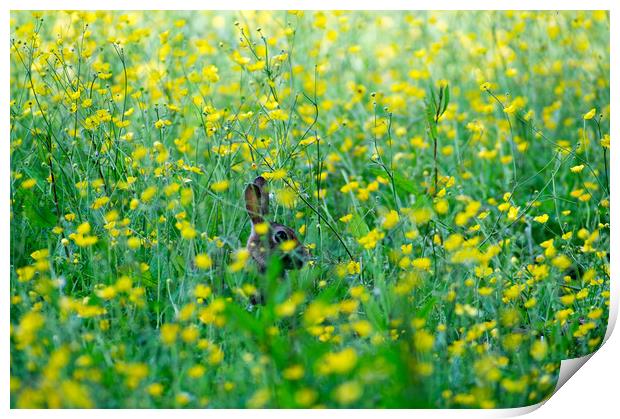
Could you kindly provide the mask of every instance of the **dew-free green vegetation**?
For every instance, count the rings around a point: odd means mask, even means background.
[[[11,13],[10,97],[11,209],[11,403],[13,407],[515,407],[540,402],[554,390],[561,359],[589,354],[601,344],[607,325],[609,297],[609,14],[605,12],[18,12]],[[271,219],[291,227],[313,255],[302,269],[283,272],[276,256],[262,274],[244,247],[251,228],[242,193],[246,186],[260,174],[269,182]],[[292,250],[285,241],[279,254]]]

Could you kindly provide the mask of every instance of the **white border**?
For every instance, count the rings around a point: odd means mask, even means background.
[[[611,9],[611,86],[617,86],[618,53],[614,39],[619,39],[617,9],[612,0],[573,0],[553,1],[527,0],[511,1],[473,0],[466,2],[435,0],[431,2],[392,0],[373,2],[366,0],[315,0],[311,2],[273,0],[251,1],[229,0],[222,2],[177,0],[173,2],[160,0],[114,0],[85,2],[73,0],[50,1],[24,0],[20,1],[8,0],[0,9],[3,24],[0,28],[0,47],[4,65],[0,77],[3,94],[0,100],[2,115],[0,119],[0,133],[4,133],[0,155],[1,181],[0,188],[0,218],[3,222],[1,263],[5,287],[0,292],[0,305],[4,314],[0,323],[0,332],[3,336],[0,386],[1,413],[6,411],[13,417],[41,416],[71,418],[87,415],[93,418],[114,416],[126,417],[142,415],[152,418],[167,418],[177,414],[192,417],[216,416],[266,418],[296,416],[300,418],[339,415],[361,418],[387,414],[391,416],[424,418],[449,415],[449,417],[506,417],[519,415],[535,410],[538,406],[514,409],[482,410],[340,410],[336,411],[278,410],[251,411],[245,410],[135,410],[92,410],[85,412],[76,410],[42,411],[10,410],[9,377],[9,347],[8,343],[10,310],[8,281],[10,269],[9,236],[10,207],[8,202],[10,169],[9,142],[6,134],[9,130],[9,37],[9,10],[14,9],[89,9],[153,10],[198,9],[228,10],[259,9],[273,10],[282,9],[357,9],[376,10],[427,9],[430,5],[435,10],[462,10],[466,7],[475,10],[556,10],[561,9],[584,10]],[[610,412],[616,411],[617,401],[616,380],[620,367],[620,337],[610,336],[615,324],[618,310],[619,289],[612,280],[610,316],[606,342],[598,352],[592,355],[588,368],[578,372],[578,379],[571,380],[541,408],[531,415],[539,418],[559,416],[565,418],[589,416],[610,417]],[[614,142],[620,137],[616,123],[611,123],[611,136],[614,145],[610,151],[610,162],[618,161]],[[611,196],[612,220],[620,204],[617,193]],[[618,94],[611,88],[611,107],[618,110]],[[611,163],[611,180],[619,178],[619,165]],[[611,230],[611,249],[617,248],[617,227]],[[569,360],[572,365],[569,376],[575,373],[583,363]],[[616,279],[617,263],[611,262],[611,276]]]

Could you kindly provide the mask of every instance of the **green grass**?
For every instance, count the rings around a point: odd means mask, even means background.
[[[607,12],[134,12],[13,12],[11,16],[11,406],[16,407],[513,407],[537,403],[553,392],[561,360],[590,353],[600,345],[607,326],[609,298],[609,17]],[[301,270],[282,273],[276,257],[262,275],[244,250],[250,227],[243,200],[244,187],[261,173],[270,180],[272,218],[296,230],[313,257]],[[262,295],[263,304],[252,304],[254,293]]]

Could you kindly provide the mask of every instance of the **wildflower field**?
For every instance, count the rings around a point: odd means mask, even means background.
[[[553,393],[562,359],[585,355],[599,348],[608,323],[609,281],[609,16],[607,12],[284,12],[115,12],[11,12],[10,94],[11,212],[10,338],[12,407],[185,407],[189,408],[432,407],[516,407],[537,403]],[[261,271],[245,246],[252,227],[244,199],[245,188],[260,175],[268,182],[270,219],[292,228],[311,254],[302,269],[284,270],[281,258],[292,250],[291,240],[284,241]]]

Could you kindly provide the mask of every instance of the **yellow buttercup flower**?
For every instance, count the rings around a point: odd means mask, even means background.
[[[214,192],[219,193],[223,192],[227,190],[229,186],[229,182],[227,180],[223,180],[221,181],[215,182],[210,185],[210,187]]]
[[[585,120],[589,120],[593,118],[595,116],[596,112],[596,108],[593,108],[585,114],[583,115],[583,119]]]
[[[534,221],[535,221],[541,224],[545,224],[548,220],[549,218],[548,214],[542,214],[542,215],[534,217]]]
[[[211,258],[208,254],[202,253],[198,254],[197,254],[195,258],[195,262],[196,266],[200,269],[208,269],[212,267],[212,260]]]
[[[382,225],[383,228],[388,230],[392,229],[397,225],[399,221],[399,217],[398,213],[394,210],[390,210],[388,214],[385,215]]]

